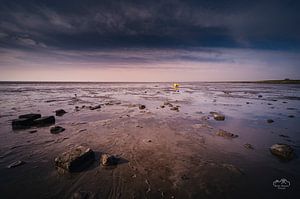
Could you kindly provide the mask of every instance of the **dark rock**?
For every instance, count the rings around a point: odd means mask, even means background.
[[[173,105],[169,102],[164,102],[164,104],[163,105],[171,107],[173,107]]]
[[[258,95],[259,99],[260,98],[264,97],[262,95]]]
[[[79,146],[77,147],[72,149],[68,151],[63,153],[59,156],[55,158],[55,166],[59,168],[61,168],[70,172],[73,172],[80,171],[87,167],[94,162],[95,158],[95,155],[93,151],[89,148],[83,146]]]
[[[79,192],[75,192],[72,196],[71,199],[89,199],[90,197],[90,193],[85,191],[77,191]]]
[[[29,128],[34,124],[33,119],[29,118],[22,118],[20,119],[16,119],[12,120],[12,129],[15,130],[20,129],[24,129]]]
[[[271,119],[269,119],[268,118],[267,123],[273,123],[275,121]]]
[[[294,156],[294,150],[291,146],[284,144],[275,144],[270,147],[270,152],[274,155],[283,160],[291,160]]]
[[[31,114],[27,114],[21,115],[19,117],[20,119],[23,118],[34,120],[40,118],[41,118],[41,114],[29,113]]]
[[[14,168],[22,165],[26,163],[23,161],[19,161],[21,160],[14,162],[7,166],[7,168]]]
[[[30,134],[35,133],[38,131],[36,130],[30,130],[29,133],[32,133]]]
[[[248,143],[247,142],[244,146],[245,148],[250,149],[254,149],[252,145]]]
[[[146,108],[146,106],[144,105],[139,105],[139,109],[141,109],[141,110]]]
[[[53,134],[57,134],[61,132],[65,131],[65,128],[64,128],[60,126],[55,126],[50,128],[50,132]]]
[[[229,132],[222,130],[220,130],[215,134],[222,137],[231,138],[236,138],[239,136],[234,134],[233,134]]]
[[[97,106],[92,106],[91,105],[90,110],[94,110],[102,108],[101,107],[101,105],[95,105]]]
[[[101,165],[106,166],[116,165],[117,164],[119,159],[112,155],[106,154],[105,153],[101,155],[100,160]]]
[[[176,106],[177,107],[171,107],[170,110],[173,110],[178,112],[179,110],[180,109]]]
[[[58,116],[62,116],[68,112],[64,111],[66,110],[60,109],[55,111],[57,117]]]
[[[55,117],[53,116],[45,116],[40,118],[39,118],[35,120],[34,119],[34,124],[38,126],[44,126],[51,125],[55,123]]]
[[[224,121],[225,120],[225,116],[222,114],[215,112],[210,112],[213,116],[215,120],[220,121]]]
[[[296,116],[292,115],[287,116],[290,118],[294,118]]]
[[[165,106],[163,105],[159,106],[162,108],[165,108]]]
[[[281,134],[279,135],[280,137],[289,138],[289,136]]]
[[[246,102],[246,104],[250,104],[250,102]]]

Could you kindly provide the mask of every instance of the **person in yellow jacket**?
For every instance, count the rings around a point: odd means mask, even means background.
[[[173,88],[175,91],[179,91],[179,86],[181,86],[177,83],[175,83],[173,84]]]

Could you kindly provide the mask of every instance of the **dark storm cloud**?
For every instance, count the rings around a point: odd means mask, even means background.
[[[276,49],[300,49],[300,25],[299,5],[298,1],[236,1],[232,0],[222,1],[182,1],[174,0],[158,1],[140,1],[70,0],[2,0],[0,7],[0,47],[5,48],[26,48],[30,50],[50,48],[70,50],[94,50],[106,48],[127,47],[183,48],[196,47],[216,47]]]

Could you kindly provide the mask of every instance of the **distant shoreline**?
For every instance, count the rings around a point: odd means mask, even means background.
[[[104,82],[90,81],[92,82],[86,81],[0,81],[0,84],[33,84],[37,83],[46,84],[57,84],[61,83],[72,84],[95,84],[99,83],[108,84],[119,84],[123,83],[130,84],[135,84],[142,83],[140,84],[153,83],[173,83],[178,81],[170,82]],[[300,80],[297,80],[288,79],[284,80],[268,80],[248,81],[184,81],[180,82],[180,81],[177,83],[250,83],[269,84],[300,84]]]

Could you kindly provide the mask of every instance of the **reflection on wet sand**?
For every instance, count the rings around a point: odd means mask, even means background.
[[[298,158],[300,139],[299,135],[300,91],[298,85],[257,84],[245,83],[182,83],[174,90],[170,83],[55,83],[41,83],[37,84],[0,84],[0,122],[1,126],[0,135],[0,198],[219,198],[259,198],[296,196],[299,192],[300,162]],[[272,181],[286,179],[292,184],[283,191],[273,186]]]

